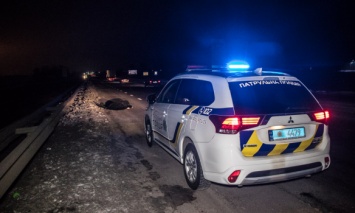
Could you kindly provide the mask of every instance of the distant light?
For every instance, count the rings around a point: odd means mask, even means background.
[[[82,77],[85,81],[88,77],[89,76],[85,73],[83,73]]]

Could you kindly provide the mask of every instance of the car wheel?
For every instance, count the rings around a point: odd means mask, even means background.
[[[188,145],[185,151],[184,158],[184,172],[185,178],[188,184],[191,189],[195,190],[199,188],[201,190],[205,189],[209,187],[210,183],[209,181],[205,180],[199,158],[197,152],[195,148],[191,143],[190,145]]]
[[[149,147],[151,147],[153,144],[153,133],[151,124],[149,120],[150,119],[146,120],[145,124],[146,140]]]

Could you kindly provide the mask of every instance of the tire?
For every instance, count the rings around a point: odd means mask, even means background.
[[[208,181],[204,178],[202,169],[200,161],[195,147],[191,144],[186,147],[186,149],[184,155],[184,165],[183,163],[184,169],[184,173],[187,183],[191,189],[195,190],[197,189],[202,190],[206,189],[210,186],[210,182]]]
[[[151,123],[149,119],[147,119],[145,123],[145,132],[147,144],[150,147],[152,147],[154,139],[153,137],[153,133]]]

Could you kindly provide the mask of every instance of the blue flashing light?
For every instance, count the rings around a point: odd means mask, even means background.
[[[243,61],[233,61],[229,63],[228,62],[227,67],[228,69],[232,69],[245,70],[250,68],[249,64]]]
[[[228,67],[230,69],[248,69],[251,67],[247,64],[229,64]]]

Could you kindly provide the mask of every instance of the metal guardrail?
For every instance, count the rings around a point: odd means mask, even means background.
[[[73,95],[72,91],[76,88],[71,88],[71,89],[59,96],[54,100],[36,111],[32,114],[0,130],[0,152],[5,152],[8,147],[15,141],[19,139],[19,136],[24,134],[27,136],[14,148],[12,148],[7,155],[1,159],[0,166],[0,198],[4,195],[9,188],[39,149],[53,131],[58,123],[63,113],[62,111],[65,106],[70,100],[69,96],[74,97],[77,91]]]

